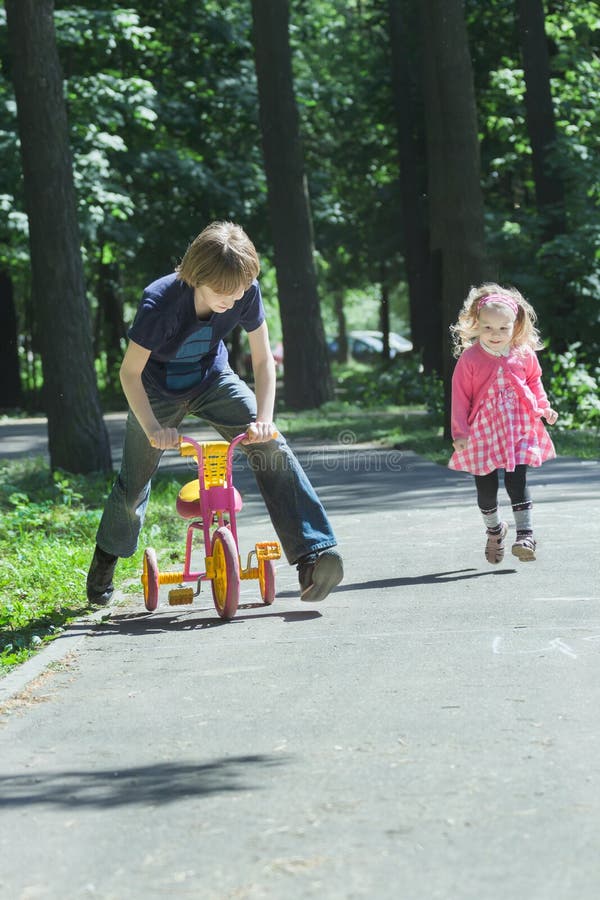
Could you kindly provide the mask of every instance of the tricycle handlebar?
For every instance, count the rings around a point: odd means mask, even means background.
[[[202,442],[197,441],[189,436],[181,435],[179,439],[179,452],[181,456],[190,456],[197,457],[202,447]],[[237,445],[247,437],[247,432],[243,432],[232,439],[228,448],[228,455],[232,455],[233,451]]]
[[[201,447],[203,444],[188,436],[180,435],[179,440],[179,452],[181,456],[192,456],[197,457]],[[228,455],[231,457],[236,446],[248,436],[247,430],[233,438],[228,447]],[[278,433],[276,430],[272,435],[271,439],[277,439]]]

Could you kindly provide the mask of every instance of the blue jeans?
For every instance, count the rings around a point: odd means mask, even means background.
[[[240,445],[245,452],[288,562],[294,564],[305,554],[335,546],[336,540],[322,505],[305,473],[283,437],[279,435],[277,439],[262,444]],[[151,479],[157,469],[163,452],[152,447],[131,410],[127,420],[121,468],[107,501],[97,534],[97,543],[105,552],[121,557],[130,557],[136,550],[150,494]],[[256,420],[256,398],[246,384],[229,369],[221,374],[206,390],[193,400],[179,401],[148,393],[157,420],[165,427],[178,427],[186,415],[195,415],[210,424],[228,441],[245,430],[250,422]]]

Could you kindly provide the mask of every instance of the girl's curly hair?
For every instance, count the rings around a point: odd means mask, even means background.
[[[515,287],[506,288],[494,283],[485,283],[476,287],[472,287],[459,314],[457,322],[450,327],[453,355],[458,358],[464,350],[471,346],[477,340],[479,333],[479,301],[490,294],[506,296],[512,305],[516,302],[518,309],[511,344],[514,349],[526,347],[536,350],[542,349],[543,345],[536,327],[537,316],[533,308]],[[506,311],[507,307],[500,302],[491,301],[488,307]]]

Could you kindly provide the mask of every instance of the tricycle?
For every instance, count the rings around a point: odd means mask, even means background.
[[[248,554],[245,568],[242,564],[239,549],[236,514],[242,509],[242,498],[233,484],[232,472],[234,449],[248,436],[244,432],[229,442],[220,440],[199,442],[188,436],[180,436],[179,451],[183,457],[195,457],[197,466],[197,478],[183,485],[177,496],[176,507],[178,514],[188,521],[183,572],[159,572],[155,549],[149,547],[144,551],[142,580],[145,608],[151,612],[157,609],[159,602],[159,589],[161,585],[179,585],[168,592],[169,606],[191,604],[199,593],[203,581],[210,581],[216,612],[224,619],[232,619],[238,610],[241,580],[258,579],[261,598],[264,604],[272,604],[275,598],[275,560],[281,557],[281,548],[277,541],[258,542]],[[195,534],[202,532],[205,554],[203,571],[192,571],[192,555]],[[185,587],[189,583],[195,583],[196,587]]]

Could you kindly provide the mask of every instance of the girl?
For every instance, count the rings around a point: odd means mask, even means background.
[[[538,466],[557,455],[541,418],[554,425],[559,415],[549,405],[541,380],[541,370],[535,351],[542,347],[537,329],[535,311],[516,289],[489,283],[471,289],[455,325],[451,326],[455,356],[459,357],[452,380],[451,427],[454,451],[448,467],[475,475],[478,503],[486,528],[485,558],[491,563],[499,563],[503,560],[508,524],[500,519],[498,508],[498,469],[505,469],[504,484],[511,501],[516,527],[516,538],[511,552],[522,561],[534,560],[536,547],[532,527],[532,503],[526,480],[528,466]]]

